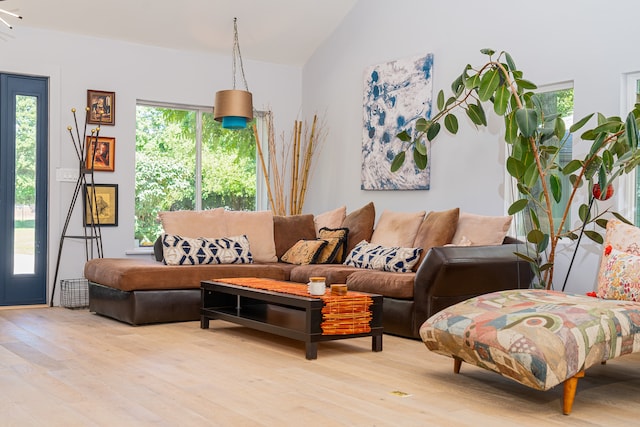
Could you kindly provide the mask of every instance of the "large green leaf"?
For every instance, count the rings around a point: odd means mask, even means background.
[[[411,137],[407,131],[405,130],[396,135],[400,140],[404,142],[408,142],[411,141]]]
[[[511,72],[516,71],[516,66],[514,61],[510,54],[507,52],[505,52],[505,58]]]
[[[523,182],[524,180],[525,185],[531,188],[532,187],[537,183],[540,176],[538,171],[537,166],[534,162],[531,162],[527,168],[523,177]]]
[[[525,174],[526,168],[524,164],[519,160],[511,156],[506,160],[506,166],[507,170],[511,176],[519,180]]]
[[[512,112],[504,116],[505,122],[505,142],[512,144],[517,141],[518,133],[518,128],[517,124],[515,120],[515,112]]]
[[[438,110],[443,110],[444,106],[445,97],[443,89],[438,92],[437,99],[437,106]]]
[[[464,89],[463,78],[462,74],[459,76],[452,82],[451,87],[453,93],[457,96],[461,94]]]
[[[439,122],[433,122],[427,131],[427,138],[430,142],[431,141],[437,136],[441,128],[441,126]]]
[[[480,83],[480,76],[479,74],[475,74],[466,79],[464,83],[467,90],[472,90],[479,87]]]
[[[527,207],[528,203],[528,199],[519,199],[511,205],[508,209],[508,213],[509,215],[513,215],[523,210]]]
[[[550,187],[552,195],[556,203],[559,203],[562,197],[562,183],[560,179],[557,175],[553,174],[552,173],[549,177]]]
[[[527,235],[527,241],[534,244],[537,244],[543,241],[544,237],[544,233],[542,233],[542,231],[535,229],[530,231]]]
[[[537,128],[537,112],[533,109],[525,108],[516,110],[515,117],[519,129],[523,136],[528,138],[533,136]]]
[[[423,153],[422,153],[416,148],[414,148],[413,153],[414,161],[418,169],[423,170],[427,167],[428,159],[427,155]]]
[[[520,88],[528,90],[532,90],[537,89],[537,86],[533,83],[527,80],[523,79],[515,79],[516,83]]]
[[[415,128],[417,132],[425,132],[428,128],[431,122],[431,121],[428,120],[424,118],[418,118],[416,122]]]
[[[585,230],[584,233],[588,238],[599,244],[603,244],[604,240],[602,236],[598,232],[591,230]]]
[[[575,159],[570,161],[567,165],[566,164],[562,170],[562,171],[564,175],[569,175],[574,172],[581,168],[583,164],[580,160]]]
[[[484,48],[480,50],[481,53],[486,55],[491,56],[495,54],[495,50],[494,50],[490,48]]]
[[[458,126],[458,121],[456,116],[452,114],[447,114],[445,117],[444,122],[446,129],[453,134],[456,134],[458,130],[459,124]]]
[[[632,149],[636,149],[638,146],[638,130],[636,121],[635,117],[633,113],[629,113],[626,120],[625,125],[626,123],[625,132],[628,144]]]
[[[559,117],[555,119],[555,134],[558,139],[561,140],[565,137],[566,130],[566,126],[564,120]]]
[[[593,155],[599,151],[602,147],[606,139],[607,135],[605,133],[602,133],[598,134],[590,149],[590,155]]]
[[[478,91],[478,96],[481,101],[486,101],[490,99],[493,95],[500,82],[500,76],[498,70],[492,69],[486,72],[481,78],[480,85]]]
[[[589,205],[585,204],[581,204],[578,211],[579,217],[582,222],[588,222],[590,219],[590,212]]]
[[[505,114],[508,106],[511,93],[506,85],[500,85],[495,92],[494,103],[494,109],[495,113],[501,116]]]
[[[403,164],[405,160],[406,153],[403,151],[396,155],[392,162],[391,167],[391,172],[396,172]]]
[[[593,117],[594,113],[591,113],[577,122],[573,124],[570,128],[570,133],[574,133],[575,132],[581,128]]]
[[[470,104],[467,110],[467,114],[474,124],[478,125],[487,126],[486,116],[484,110],[480,104]]]
[[[414,145],[414,149],[416,150],[423,155],[425,155],[426,157],[427,153],[426,144],[421,141],[417,141]]]

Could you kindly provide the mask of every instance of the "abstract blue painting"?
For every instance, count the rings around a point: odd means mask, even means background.
[[[428,190],[430,185],[429,172],[429,165],[423,171],[417,168],[409,151],[403,166],[395,173],[391,172],[391,163],[402,148],[402,142],[395,136],[404,130],[413,135],[415,122],[419,118],[430,118],[433,94],[432,83],[433,53],[416,57],[397,60],[369,67],[365,73],[363,106],[364,104],[361,185],[362,190]]]

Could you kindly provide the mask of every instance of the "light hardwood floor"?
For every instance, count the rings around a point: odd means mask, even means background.
[[[210,330],[201,330],[198,322],[191,322],[133,327],[81,310],[57,308],[0,309],[0,425],[5,426],[262,426],[547,426],[564,425],[587,426],[640,425],[640,354],[626,356],[589,369],[580,383],[571,416],[561,415],[562,386],[546,392],[532,390],[490,372],[464,364],[459,375],[452,374],[452,359],[429,352],[420,341],[385,335],[383,352],[371,353],[371,338],[320,343],[317,361],[305,360],[303,343],[212,320]]]

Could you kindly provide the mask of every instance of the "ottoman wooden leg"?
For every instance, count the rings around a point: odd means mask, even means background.
[[[578,381],[579,378],[583,378],[585,375],[585,371],[580,371],[576,375],[564,381],[563,407],[563,414],[568,416],[571,412],[574,400]]]
[[[454,373],[458,374],[460,371],[461,366],[462,362],[462,359],[455,357],[453,357],[454,361]]]

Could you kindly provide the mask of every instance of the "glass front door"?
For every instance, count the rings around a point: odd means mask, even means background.
[[[7,255],[0,257],[0,305],[46,304],[47,192],[48,163],[47,158],[48,136],[48,80],[44,78],[6,74],[0,74],[0,253]]]

